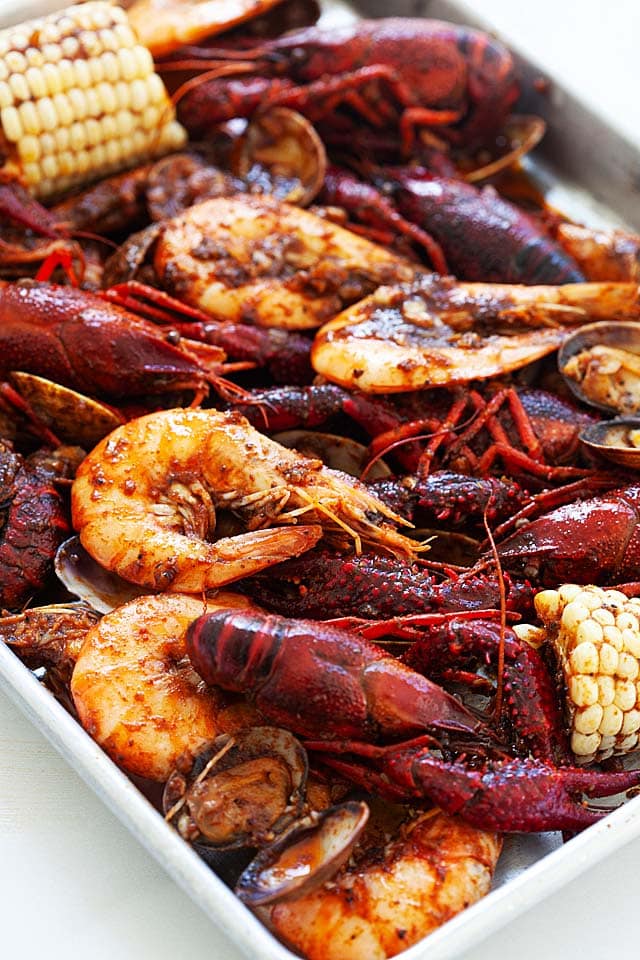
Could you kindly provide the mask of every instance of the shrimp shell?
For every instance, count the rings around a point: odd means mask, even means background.
[[[247,598],[228,592],[220,592],[214,601],[203,601],[190,596],[158,595],[137,598],[103,617],[87,634],[77,659],[71,679],[71,694],[83,727],[117,764],[129,772],[155,781],[165,781],[173,770],[179,757],[187,751],[194,754],[216,736],[256,722],[257,712],[243,704],[235,704],[221,691],[206,686],[192,668],[186,654],[184,636],[189,625],[206,610],[251,606]]]
[[[125,579],[152,590],[195,593],[219,587],[301,553],[313,546],[323,536],[341,546],[351,540],[373,543],[398,556],[413,558],[417,544],[396,531],[388,521],[404,522],[357,481],[282,446],[257,432],[240,413],[176,409],[154,413],[129,422],[105,438],[81,464],[72,488],[72,518],[83,545],[95,560]],[[224,508],[223,520],[244,525],[246,532],[211,541]],[[301,516],[312,525],[296,525]]]

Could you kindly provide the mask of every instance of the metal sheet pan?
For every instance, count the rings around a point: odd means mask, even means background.
[[[251,957],[292,960],[293,954],[273,938],[236,898],[228,888],[193,854],[142,795],[8,649],[0,646],[0,685],[98,795],[177,882],[238,947]],[[479,941],[640,834],[640,796],[563,846],[558,833],[508,838],[491,894],[400,956],[408,960],[453,958]],[[607,223],[625,222],[640,229],[640,156],[637,150],[580,102],[552,83],[549,96],[532,94],[523,101],[523,109],[544,115],[550,129],[535,165],[536,176],[553,185],[551,201],[578,219]],[[394,15],[431,16],[487,27],[468,5],[447,0],[426,0],[395,3]],[[388,15],[388,5],[376,0],[366,0],[356,6],[362,16]],[[332,20],[353,16],[347,6],[333,3],[327,16]],[[530,80],[543,72],[523,57],[519,57],[523,75]],[[16,3],[17,9],[21,20],[24,8]],[[2,16],[10,23],[6,4]]]

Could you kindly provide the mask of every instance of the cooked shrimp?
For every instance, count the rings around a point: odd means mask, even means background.
[[[135,0],[128,8],[128,18],[139,38],[155,57],[170,53],[185,44],[195,44],[207,37],[226,31],[248,19],[269,10],[282,0],[194,0]]]
[[[121,426],[101,442],[80,466],[72,490],[72,517],[84,547],[102,566],[143,587],[174,592],[197,593],[226,584],[310,549],[323,535],[332,542],[368,541],[399,556],[412,558],[417,544],[396,531],[388,521],[403,522],[357,481],[282,446],[259,433],[239,413],[177,409],[150,414]],[[300,518],[309,519],[311,525],[295,526]],[[232,534],[210,542],[221,531]]]
[[[406,949],[488,892],[502,843],[497,835],[474,828],[460,820],[436,810],[419,816],[402,829],[401,837],[387,844],[382,854],[377,846],[319,889],[297,899],[278,903],[264,910],[270,925],[283,940],[310,960],[383,960]]]
[[[204,602],[191,596],[159,595],[140,597],[105,615],[87,634],[76,661],[71,680],[71,693],[82,725],[97,743],[127,772],[161,782],[168,778],[180,756],[188,751],[195,754],[203,745],[221,733],[228,733],[257,721],[257,713],[247,705],[233,703],[222,691],[206,687],[191,666],[185,652],[184,636],[189,625],[207,609],[250,606],[246,598],[229,592],[220,592],[213,601]]]
[[[568,223],[562,223],[557,226],[556,238],[559,243],[577,262],[582,272],[588,279],[596,281],[627,281],[640,282],[640,235],[619,230],[596,230]]]
[[[430,386],[454,384],[476,379],[485,379],[515,370],[556,350],[566,335],[563,326],[601,319],[637,319],[640,314],[640,297],[637,283],[588,283],[559,286],[527,286],[457,282],[450,278],[423,276],[408,284],[381,288],[319,329],[311,352],[314,369],[331,381],[347,387],[373,393],[408,391]]]
[[[221,320],[248,320],[260,325],[294,329],[315,328],[332,318],[348,305],[371,293],[380,284],[411,280],[418,267],[377,245],[312,213],[267,197],[238,197],[211,199],[192,207],[165,225],[157,243],[154,264],[162,285],[180,298]]]

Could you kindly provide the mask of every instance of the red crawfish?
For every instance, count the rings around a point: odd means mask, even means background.
[[[603,584],[610,585],[640,579],[640,484],[636,483],[612,491],[604,495],[567,503],[539,517],[521,528],[498,544],[498,553],[505,569],[530,578],[539,584],[554,586],[562,582]]]
[[[373,184],[362,182],[352,175],[336,168],[329,168],[319,201],[341,206],[358,219],[375,226],[390,228],[420,245],[426,252],[435,269],[442,272],[441,261],[434,257],[433,244],[440,250],[448,268],[456,277],[470,281],[536,284],[557,284],[581,282],[585,279],[577,264],[549,235],[543,226],[497,193],[492,187],[477,188],[458,179],[439,177],[420,167],[386,167],[371,171]]]
[[[14,451],[9,443],[0,440],[0,607],[15,610],[21,608],[29,598],[43,588],[53,568],[53,560],[58,547],[68,535],[70,528],[68,513],[64,500],[54,482],[58,479],[72,477],[84,453],[78,448],[60,448],[55,451],[41,450],[25,458]]]
[[[314,737],[306,746],[324,751],[323,762],[357,782],[392,799],[428,800],[482,828],[501,831],[576,830],[598,820],[606,811],[588,809],[578,795],[585,790],[591,797],[613,794],[640,784],[640,772],[603,773],[556,766],[549,761],[505,758],[494,760],[478,759],[476,767],[439,758],[431,749],[439,744],[428,734],[416,740],[379,747],[370,741],[412,736],[418,729],[472,735],[477,749],[486,728],[437,685],[420,686],[425,679],[353,633],[310,621],[297,621],[271,615],[221,611],[199,618],[189,629],[186,641],[191,662],[206,682],[249,694],[264,715],[303,736]],[[335,755],[347,752],[374,762],[372,768],[352,759],[337,759]],[[473,752],[474,744],[464,744],[464,753]],[[487,750],[479,747],[480,758]]]
[[[283,105],[299,111],[314,121],[334,116],[335,106],[346,105],[373,127],[399,126],[404,147],[410,147],[417,127],[436,127],[451,140],[469,145],[485,142],[501,126],[519,92],[512,55],[489,35],[463,26],[420,18],[392,18],[362,21],[346,26],[330,28],[312,27],[290,33],[242,52],[243,61],[236,61],[237,72],[249,73],[245,78],[220,77],[192,86],[179,104],[179,118],[193,134],[202,134],[212,125],[237,117],[248,117],[261,106]],[[208,48],[201,53],[209,60],[225,61],[225,50]],[[161,73],[167,67],[167,62],[157,65]],[[175,69],[179,63],[168,64]]]
[[[211,385],[226,385],[219,375],[223,368],[224,353],[216,347],[183,341],[173,332],[168,332],[93,294],[66,286],[33,282],[14,284],[0,282],[0,378],[15,370],[32,373],[91,396],[112,400],[189,390],[203,396]]]

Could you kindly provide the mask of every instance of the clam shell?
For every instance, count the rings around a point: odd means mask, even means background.
[[[60,545],[56,554],[55,563],[55,572],[60,580],[70,593],[89,604],[92,608],[101,613],[107,613],[134,598],[143,595],[146,591],[127,582],[104,568],[90,556],[81,544],[78,536],[73,536]]]
[[[252,907],[293,898],[309,892],[333,876],[349,857],[368,820],[369,808],[365,802],[348,802],[317,813],[313,813],[296,823],[273,843],[261,851],[242,874],[236,887],[236,893],[243,902]]]
[[[622,417],[589,425],[580,433],[580,439],[586,446],[612,461],[630,468],[640,469],[640,417]]]
[[[325,177],[327,161],[324,145],[310,122],[302,115],[288,108],[274,107],[252,118],[243,136],[239,139],[232,157],[232,169],[235,174],[262,188],[259,192],[270,193],[279,199],[302,206],[309,205],[321,189]]]
[[[274,434],[273,439],[285,447],[296,450],[306,456],[319,459],[328,467],[341,471],[357,478],[361,476],[369,458],[368,448],[349,438],[327,433],[295,429]],[[367,472],[367,481],[386,478],[392,475],[392,471],[383,460],[378,460]]]
[[[567,336],[558,353],[558,367],[569,388],[582,401],[604,411],[630,414],[640,411],[640,323],[619,321],[593,323],[581,327]],[[629,373],[624,382],[615,370],[616,362],[608,363],[604,359],[598,360],[596,354],[589,366],[587,376],[580,381],[567,373],[567,369],[576,365],[576,358],[585,352],[600,347],[606,347],[629,354],[629,362],[635,366],[637,357],[638,375]]]

